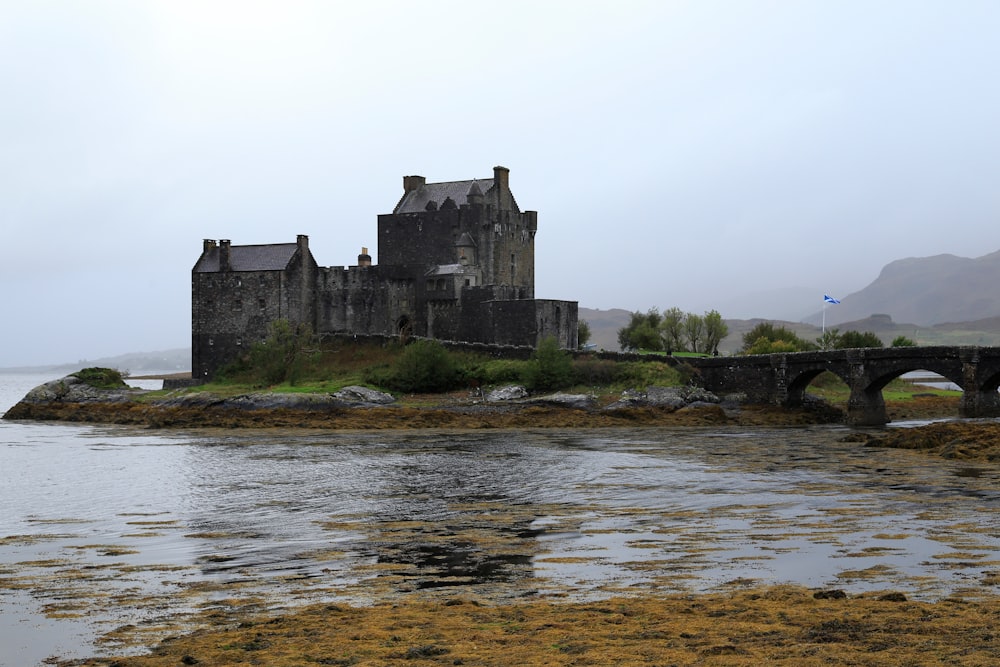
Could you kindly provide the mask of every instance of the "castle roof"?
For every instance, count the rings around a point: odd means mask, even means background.
[[[494,182],[493,178],[437,183],[426,183],[414,190],[405,193],[393,211],[394,214],[407,213],[421,213],[426,210],[428,202],[435,201],[438,207],[449,197],[458,205],[462,205],[466,203],[468,195],[474,186],[480,191],[472,194],[481,194],[492,189]]]
[[[232,271],[277,271],[286,269],[298,247],[296,243],[284,244],[248,245],[238,246],[234,245],[230,247],[230,265]],[[202,255],[194,268],[195,273],[220,272],[220,247],[212,247]]]

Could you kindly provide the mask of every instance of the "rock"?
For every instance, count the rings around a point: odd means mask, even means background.
[[[525,402],[531,404],[545,404],[568,408],[586,410],[594,406],[596,400],[593,396],[582,394],[553,393],[548,395],[536,397]]]
[[[681,393],[686,402],[690,404],[695,403],[720,403],[720,399],[716,395],[711,392],[699,387],[687,386],[682,388]]]
[[[645,405],[656,407],[664,407],[677,409],[682,407],[688,402],[683,393],[684,388],[680,387],[672,387],[650,386],[645,393]]]
[[[528,396],[528,392],[523,386],[515,385],[508,385],[491,390],[484,399],[489,402],[496,402],[522,399]]]
[[[846,599],[847,595],[843,590],[837,589],[829,589],[831,590],[818,591],[813,595],[814,599],[823,600],[834,599],[832,600]]]
[[[905,594],[898,592],[890,592],[877,597],[878,601],[899,602],[906,602],[907,600]]]
[[[58,401],[70,403],[83,403],[106,402],[111,403],[127,401],[142,393],[147,393],[143,390],[126,388],[122,389],[101,389],[93,387],[72,375],[56,380],[50,381],[36,387],[27,393],[21,402],[33,404],[38,404]]]
[[[395,402],[395,398],[390,394],[383,392],[360,386],[347,386],[331,395],[336,399],[350,403],[372,404],[385,405]]]

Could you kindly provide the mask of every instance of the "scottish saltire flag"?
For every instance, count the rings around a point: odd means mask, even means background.
[[[841,304],[840,300],[834,298],[828,295],[824,295],[823,299],[825,303],[836,304]]]

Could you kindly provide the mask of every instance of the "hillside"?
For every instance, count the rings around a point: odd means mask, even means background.
[[[826,308],[826,323],[844,328],[841,324],[864,319],[874,313],[886,313],[898,322],[911,322],[919,326],[931,327],[943,323],[967,323],[1000,316],[1000,251],[973,259],[944,254],[930,257],[901,259],[887,264],[876,280],[863,289],[843,298],[841,304]],[[807,318],[808,323],[820,324],[823,315],[821,310]]]

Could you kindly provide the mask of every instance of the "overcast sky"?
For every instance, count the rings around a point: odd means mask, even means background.
[[[402,175],[419,173],[431,182],[491,177],[493,165],[505,165],[520,208],[539,211],[535,296],[579,301],[588,308],[720,310],[725,318],[819,311],[823,292],[842,297],[867,285],[890,260],[947,253],[974,258],[1000,249],[1000,2],[987,1],[586,2],[278,2],[7,0],[0,4],[0,285],[4,325],[0,334],[0,366],[52,363],[190,345],[190,273],[205,237],[245,244],[290,242],[305,233],[320,265],[353,265],[363,245],[376,257],[376,215],[390,212],[402,192]],[[766,308],[747,295],[785,287],[804,288],[803,295],[778,298]]]

